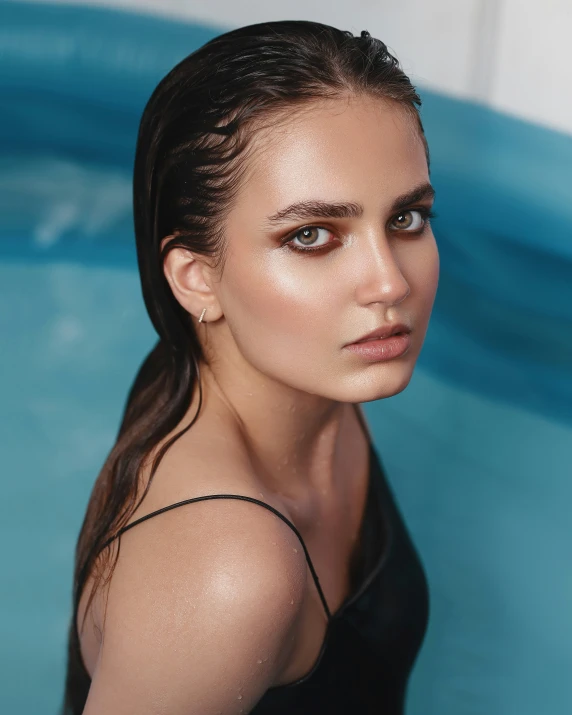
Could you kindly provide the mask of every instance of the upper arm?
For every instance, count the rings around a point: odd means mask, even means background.
[[[110,583],[100,655],[83,715],[165,715],[210,715],[249,712],[275,680],[291,648],[305,588],[306,563],[295,534],[279,518],[260,506],[237,500],[210,500],[186,505],[160,515],[138,526],[139,534],[126,532],[122,539],[119,560]]]

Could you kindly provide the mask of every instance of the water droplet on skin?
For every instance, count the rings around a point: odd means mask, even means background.
[[[292,599],[291,598],[290,604],[293,605],[294,604],[294,600]]]
[[[238,695],[237,699],[240,700],[241,700],[243,696],[242,695]]]
[[[260,663],[264,662],[260,659],[258,659],[257,662],[258,664],[262,664]]]
[[[293,551],[296,553],[298,553],[298,549],[297,548],[293,548]]]

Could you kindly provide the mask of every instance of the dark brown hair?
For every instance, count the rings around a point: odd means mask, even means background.
[[[89,600],[90,604],[98,587],[110,579],[120,551],[109,547],[146,495],[159,462],[170,445],[195,423],[202,400],[199,366],[205,357],[190,317],[173,296],[163,272],[163,260],[168,251],[178,245],[212,260],[220,270],[224,265],[224,221],[237,190],[246,164],[245,157],[256,131],[271,119],[280,121],[315,100],[363,94],[395,102],[404,107],[416,125],[429,162],[429,153],[419,112],[422,100],[384,43],[363,30],[359,36],[320,23],[303,21],[280,21],[250,25],[218,36],[181,61],[157,86],[143,112],[137,140],[133,185],[134,224],[143,301],[160,339],[143,362],[130,389],[117,438],[94,485],[76,546],[73,591],[73,612],[70,624],[63,715],[79,715],[84,707],[91,681],[81,658],[76,620],[81,592],[91,572],[95,578]],[[159,442],[177,427],[188,410],[196,385],[199,390],[199,408],[191,423],[168,440],[155,455],[147,485],[139,496],[139,477],[142,464]],[[169,235],[173,237],[161,248],[161,240]]]

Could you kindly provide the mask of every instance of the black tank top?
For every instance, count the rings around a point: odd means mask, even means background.
[[[403,715],[407,681],[424,637],[429,616],[429,595],[427,582],[421,562],[386,479],[382,465],[370,440],[369,457],[370,462],[368,494],[355,557],[351,565],[351,594],[334,614],[330,612],[309,553],[298,530],[285,516],[265,502],[245,496],[220,494],[194,498],[170,505],[136,520],[122,529],[117,536],[145,520],[170,509],[196,501],[215,498],[245,499],[269,509],[290,526],[300,541],[328,620],[326,634],[315,664],[305,676],[289,684],[271,687],[250,711],[251,715]],[[85,702],[90,680],[83,666],[84,677],[77,680],[83,682],[84,693],[75,692],[75,702]],[[77,628],[75,642],[79,652]],[[78,658],[83,667],[80,653]]]

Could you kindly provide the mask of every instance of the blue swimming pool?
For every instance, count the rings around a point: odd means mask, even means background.
[[[531,715],[572,712],[572,590],[570,506],[572,493],[572,137],[422,89],[423,116],[432,154],[431,178],[437,190],[435,230],[441,257],[441,280],[429,331],[413,380],[401,395],[364,406],[392,485],[425,564],[432,593],[429,630],[411,679],[407,715]],[[3,548],[1,712],[22,715],[55,714],[62,694],[66,634],[70,607],[73,551],[90,489],[114,438],[129,383],[155,338],[140,296],[132,233],[130,172],[139,116],[154,85],[172,65],[221,30],[109,10],[6,2],[0,4],[0,328],[0,418],[3,468],[0,531]]]

